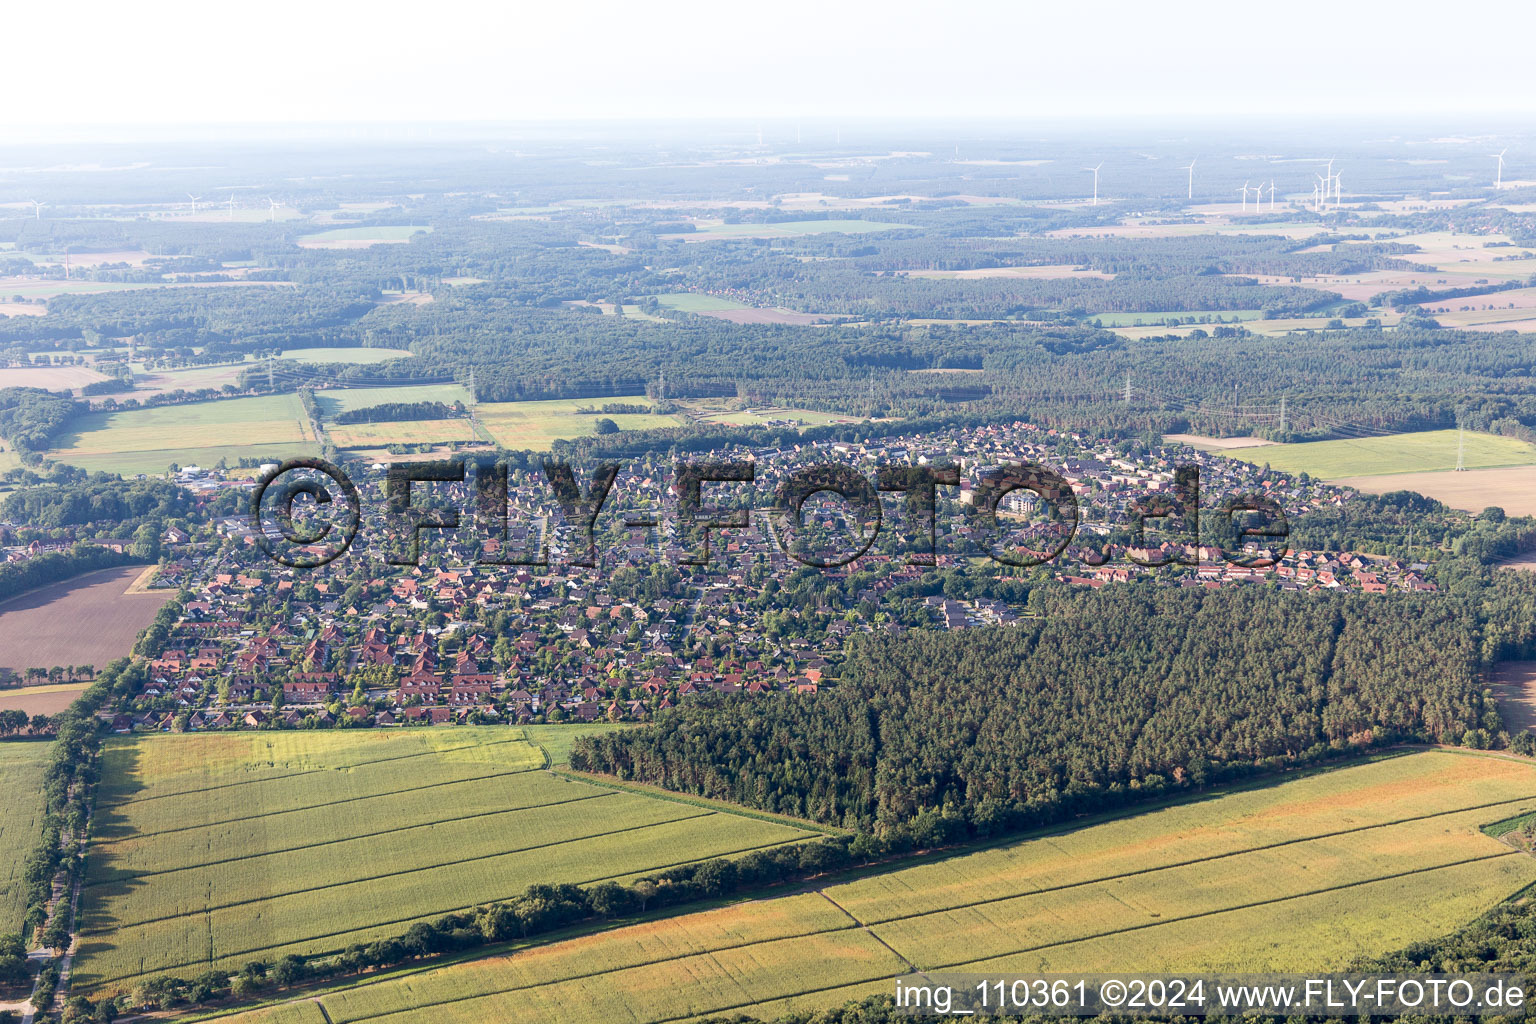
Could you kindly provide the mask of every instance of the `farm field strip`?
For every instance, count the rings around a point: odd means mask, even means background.
[[[1138,869],[1267,848],[1299,837],[1320,838],[1354,828],[1430,821],[1441,815],[1505,806],[1536,790],[1536,772],[1520,762],[1442,752],[1429,752],[1396,757],[1222,794],[1215,802],[1221,813],[1213,815],[1210,801],[1183,803],[1108,823],[1054,833],[1038,840],[1012,843],[857,880],[833,888],[835,899],[861,921],[892,917],[881,908],[899,905],[901,913],[940,911],[974,901],[980,888],[985,897],[1037,888],[1043,875],[1062,881],[1084,881],[1121,875]]]
[[[445,1019],[438,1007],[457,1004],[447,1020],[564,1020],[562,1014],[580,1006],[588,1014],[600,1006],[626,1011],[652,1024],[660,1024],[754,1008],[768,999],[791,999],[838,991],[886,980],[907,971],[910,957],[878,933],[861,931],[850,924],[805,935],[722,947],[708,951],[576,975],[548,982],[529,982],[488,992],[458,995],[405,1009],[352,1015],[332,1010],[334,996],[320,998],[333,1024],[358,1024],[363,1021],[402,1022],[430,1005],[439,1021]],[[1121,936],[1138,932],[1404,878],[1521,855],[1516,850],[1365,879],[1361,881],[1160,920],[939,965],[916,964],[922,970],[954,970],[1074,944]],[[646,1014],[646,997],[662,999],[665,1009]],[[809,947],[810,956],[799,957],[797,947]],[[782,970],[786,962],[798,965],[792,973]],[[699,999],[713,995],[715,1000],[700,1004]]]
[[[50,451],[48,457],[91,472],[103,472],[131,477],[135,475],[158,476],[165,474],[170,466],[210,466],[222,460],[228,465],[235,465],[242,458],[278,463],[290,458],[317,457],[321,454],[320,444],[311,441],[265,444],[222,444],[210,447],[184,447],[162,448],[139,452],[116,452],[96,454]]]
[[[1048,942],[942,965],[917,963],[922,970],[951,970],[1058,947],[1093,941],[1158,927],[1175,925],[1217,915],[1249,910],[1298,899],[1304,899],[1352,888],[1392,881],[1414,875],[1488,862],[1518,855],[1518,851],[1508,851],[1429,866],[1306,892],[1218,908],[1174,918],[1163,919],[1078,937]],[[850,922],[832,925],[820,931],[776,940],[755,940],[623,966],[609,966],[604,969],[547,981],[527,981],[490,992],[478,991],[435,999],[425,1004],[435,1008],[452,1004],[490,999],[549,985],[566,985],[572,982],[620,974],[663,965],[674,965],[681,960],[714,956],[756,946],[761,947],[774,943],[854,932],[857,926]],[[354,1024],[366,1020],[379,1020],[414,1010],[349,1014],[342,1010],[352,992],[323,998],[329,1016],[338,1024]],[[841,990],[893,977],[892,969],[876,975],[857,978],[841,978],[824,987],[801,988],[782,996],[788,998]],[[672,1017],[644,1017],[655,1024],[698,1016],[732,1012],[761,1004],[761,999],[753,999],[746,1002],[688,1008],[686,1012]],[[896,949],[891,958],[894,973],[903,973],[907,965],[897,960],[910,960],[902,949]],[[498,1019],[520,1019],[499,1016],[511,1007],[497,1003],[483,1011],[498,1013]],[[621,979],[612,977],[626,995],[634,990]],[[884,947],[894,948],[887,938],[869,929]],[[424,978],[413,978],[412,989],[419,989],[423,981],[433,977],[430,973]],[[791,984],[800,984],[804,974],[797,972]],[[842,957],[839,966],[845,966],[847,957]],[[367,1005],[367,992],[363,996],[363,1007]],[[847,949],[844,943],[838,951]]]
[[[1233,943],[1246,943],[1260,963],[1289,956],[1277,969],[1335,968],[1364,951],[1387,951],[1443,931],[1536,880],[1536,862],[1479,831],[1482,824],[1536,806],[1531,765],[1512,760],[1435,751],[1401,755],[1165,807],[1130,817],[874,875],[806,894],[768,899],[622,928],[495,958],[444,966],[319,997],[335,1024],[379,1021],[400,1024],[429,1007],[439,1022],[549,1019],[580,1004],[587,1018],[595,1006],[655,1024],[753,1008],[831,1005],[905,970],[901,956],[923,967],[1010,963],[1014,969],[1090,970],[1078,957],[1094,956],[1091,966],[1141,969],[1233,969],[1222,955]],[[866,936],[884,941],[885,966],[848,952]],[[819,942],[813,978],[783,951]],[[1062,888],[1000,896],[999,883],[1016,892],[1022,878]],[[1275,922],[1317,938],[1311,944],[1292,943]],[[757,936],[777,931],[805,937],[773,946]],[[779,971],[772,984],[756,976],[754,965],[767,963]],[[1188,862],[1191,847],[1210,850],[1217,860]],[[940,905],[908,907],[932,888]],[[1092,923],[1093,934],[1069,934]],[[884,920],[860,926],[861,915]]]
[[[686,312],[713,312],[737,310],[751,308],[748,304],[735,300],[697,292],[673,292],[659,294],[655,296],[659,304],[668,308]]]
[[[933,965],[952,951],[965,951],[963,963],[1134,930],[1164,922],[1211,915],[1459,865],[1515,852],[1489,837],[1448,830],[1429,834],[1412,823],[1395,835],[1352,836],[1309,843],[1304,847],[1246,853],[1218,865],[1200,863],[1108,880],[1097,880],[982,903],[961,909],[937,911],[868,925],[877,935],[921,965]],[[986,953],[989,944],[1015,942],[1026,935],[1050,940]],[[1073,931],[1117,921],[1128,923],[1096,933],[1073,935]],[[1338,879],[1333,884],[1309,890],[1304,886],[1310,878]],[[1469,847],[1486,851],[1468,858]]]
[[[1118,873],[1075,880],[1067,880],[1034,888],[991,896],[934,910],[923,910],[860,921],[865,926],[889,924],[1006,902],[1013,900],[1110,882],[1117,882],[1179,869],[1205,867],[1221,861],[1349,836],[1400,825],[1415,824],[1433,819],[1460,815],[1470,812],[1504,807],[1510,804],[1536,805],[1536,794],[1455,810],[1438,812],[1279,841],[1268,844],[1151,866],[1131,869]]]
[[[286,395],[225,399],[107,412],[93,412],[81,416],[47,454],[53,459],[87,468],[111,468],[124,473],[161,472],[172,462],[182,464],[236,458],[275,448],[294,453],[317,444],[297,395]]]
[[[1161,928],[1075,942],[1047,950],[970,965],[978,970],[1007,969],[1051,970],[1060,966],[1075,971],[1115,970],[1309,971],[1324,963],[1343,968],[1363,950],[1385,952],[1446,933],[1452,922],[1469,921],[1530,883],[1529,867],[1518,856],[1490,858],[1424,875],[1406,876],[1220,915],[1168,923]]]
[[[1459,442],[1457,430],[1447,429],[1348,439],[1270,445],[1252,452],[1234,455],[1252,463],[1265,463],[1282,472],[1306,472],[1325,479],[1389,474],[1451,470],[1457,463]],[[1511,437],[1468,431],[1465,436],[1464,461],[1468,469],[1536,464],[1536,446]]]
[[[316,846],[368,841],[368,848],[357,853],[395,866],[386,871],[344,877],[286,889],[274,887],[280,880],[313,877],[305,872],[308,857],[295,857],[291,854],[307,854],[312,847],[253,853],[164,872],[152,889],[138,889],[149,916],[121,920],[120,924],[141,925],[176,919],[192,913],[207,913],[335,889],[516,856],[532,852],[660,827],[710,816],[705,813],[635,823],[595,832],[579,832],[511,848],[502,847],[503,834],[452,835],[444,847],[467,853],[444,860],[436,855],[439,847],[429,847],[412,837],[396,844],[378,843],[375,836],[342,839]],[[249,874],[231,880],[227,871],[214,870],[234,861],[251,868]],[[120,911],[135,904],[132,893],[115,899],[115,909]],[[210,902],[205,895],[217,891],[226,897],[223,902]],[[120,881],[100,881],[95,887],[120,886]],[[259,863],[269,858],[288,858],[277,863]],[[577,821],[564,824],[588,824],[584,814]],[[165,875],[192,875],[168,881]],[[641,816],[652,808],[636,808]],[[436,828],[437,822],[419,827]],[[131,882],[142,876],[133,876],[124,881]]]
[[[20,932],[26,904],[24,874],[25,863],[41,833],[44,808],[43,783],[50,745],[46,743],[16,742],[0,746],[0,790],[8,795],[0,806],[0,933]]]
[[[103,428],[84,434],[70,446],[64,455],[96,455],[158,451],[170,449],[167,442],[182,442],[180,446],[193,449],[205,446],[183,443],[198,436],[193,430],[175,437],[167,437],[167,427],[149,425],[145,426],[118,426]],[[241,432],[250,444],[278,444],[313,440],[298,421],[279,421],[245,425]]]
[[[453,1001],[453,1020],[542,1021],[620,1018],[660,1022],[744,1008],[763,1001],[811,991],[829,990],[904,973],[905,965],[874,938],[851,928],[738,945],[576,977],[465,996]],[[330,998],[320,999],[333,1024],[357,1024],[361,1021],[405,1021],[420,1008],[357,1014],[333,1011]],[[861,975],[853,980],[842,973],[852,965]]]
[[[855,929],[853,922],[813,892],[783,898],[734,905],[689,916],[687,928],[676,928],[677,918],[665,918],[593,936],[605,947],[593,960],[604,965],[572,975],[566,972],[565,953],[588,939],[531,947],[512,955],[458,963],[452,978],[441,972],[425,972],[414,978],[413,992],[437,1006],[559,982],[596,977],[616,970],[659,965],[698,956],[767,943]],[[392,983],[388,980],[356,986],[327,997],[336,1004],[327,1007],[339,1024],[395,1011],[378,1009],[377,990]],[[504,970],[516,976],[516,984],[505,984],[500,976]],[[742,913],[746,907],[757,913],[752,918]]]
[[[373,387],[348,387],[330,388],[314,392],[316,401],[327,422],[340,412],[354,411],[388,403],[440,402],[449,406],[457,402],[469,407],[475,403],[464,386],[450,382],[432,384]]]
[[[211,830],[227,826],[249,824],[257,828],[256,823],[273,817],[316,811],[330,811],[337,807],[366,801],[413,795],[454,786],[508,779],[526,775],[535,770],[518,769],[512,771],[432,782],[398,789],[338,798],[327,802],[280,808],[213,821],[200,822],[152,831],[136,831],[116,839],[101,839],[102,847],[109,845],[118,850],[130,843],[163,836],[202,830]],[[502,800],[502,794],[496,793],[494,798]],[[373,813],[389,813],[387,809]],[[527,808],[540,805],[528,803]],[[564,803],[557,800],[549,803]],[[326,821],[335,821],[333,816]]]
[[[102,808],[93,832],[103,843],[132,838],[123,828],[131,825],[134,832],[154,833],[196,825],[222,824],[235,804],[231,800],[237,797],[251,810],[250,818],[276,811],[307,811],[331,798],[341,804],[351,803],[353,798],[376,793],[383,795],[406,789],[461,782],[483,775],[490,779],[529,775],[540,770],[532,767],[515,767],[487,773],[487,765],[452,763],[446,764],[384,766],[357,777],[357,773],[313,771],[269,775],[237,785],[229,784],[210,789],[208,793],[178,792],[154,799],[144,798]]]
[[[1381,494],[1399,490],[1411,490],[1465,511],[1478,512],[1490,506],[1498,506],[1511,515],[1536,515],[1536,466],[1513,467],[1405,473],[1337,477],[1331,483],[1375,494]]]
[[[479,440],[469,419],[450,418],[449,419],[388,421],[327,426],[327,432],[334,445],[343,448],[367,447],[393,443],[415,444],[419,443],[470,442]]]
[[[562,399],[478,404],[475,414],[481,426],[500,444],[509,448],[537,449],[546,448],[555,440],[595,435],[597,418],[609,418],[622,430],[647,429],[678,426],[683,420],[670,414],[644,413],[602,413],[603,404],[630,404],[651,406],[651,401],[643,395],[613,395],[602,399]]]
[[[451,878],[432,878],[430,890],[421,883],[421,872],[391,876],[388,885],[345,894],[350,902],[317,904],[307,893],[300,899],[268,900],[141,925],[124,926],[110,931],[111,942],[100,941],[101,928],[80,927],[81,946],[73,982],[82,991],[160,972],[220,965],[233,968],[255,953],[274,959],[291,952],[309,955],[336,953],[347,945],[398,935],[404,925],[522,895],[509,887],[514,880],[525,887],[529,881],[587,884],[603,879],[583,879],[577,874],[584,864],[636,855],[630,844],[606,848],[576,849],[586,857],[549,864],[536,859],[499,879],[462,872]],[[741,848],[709,847],[710,835],[668,839],[664,846],[698,843],[702,859],[741,854],[799,840],[783,840]],[[342,920],[370,918],[381,907],[413,909],[409,914],[326,931]],[[252,934],[252,909],[259,906],[263,936],[273,941],[244,946],[236,944]],[[479,889],[488,895],[471,903],[459,903],[465,891]],[[132,950],[153,950],[158,960],[133,955]],[[657,863],[638,871],[653,872],[674,865]],[[505,887],[494,891],[489,887],[499,881]]]
[[[818,837],[818,833],[805,832],[793,838],[779,840],[754,846],[728,850],[718,853],[710,853],[681,860],[649,865],[642,869],[611,875],[604,875],[580,880],[577,884],[588,885],[606,882],[629,883],[659,871],[698,863],[718,857],[733,856],[784,845],[791,845]]]
[[[520,807],[484,810],[395,826],[289,846],[268,849],[256,854],[247,853],[191,863],[127,871],[98,879],[87,884],[107,884],[232,863],[246,863],[255,858],[306,851],[353,841],[383,837],[424,828],[539,810],[606,797],[613,794],[597,793]],[[219,843],[229,843],[229,836],[219,836]]]
[[[533,882],[589,884],[604,875],[663,871],[682,849],[694,860],[733,855],[815,836],[802,828],[590,785],[543,771],[548,756],[527,731],[468,727],[379,733],[229,733],[113,739],[107,746],[104,787],[112,798],[95,817],[95,837],[88,856],[75,982],[83,991],[169,970],[235,966],[251,955],[318,954],[400,933],[407,924],[519,895]],[[547,730],[538,733],[558,746],[570,737]]]
[[[276,781],[342,769],[353,769],[427,756],[436,756],[463,750],[483,750],[489,747],[525,743],[520,737],[475,745],[422,750],[362,761],[332,765],[319,765],[297,771],[226,783],[211,784],[197,789],[181,790],[130,798],[106,804],[108,809],[154,800],[180,796],[198,795],[211,791],[245,785]],[[524,770],[538,770],[543,761],[540,757],[540,764],[531,766]],[[199,765],[210,770],[214,769],[214,765]]]
[[[1098,939],[1113,938],[1164,926],[1184,923],[1238,912],[1258,909],[1305,899],[1472,865],[1480,865],[1513,857],[1529,856],[1521,851],[1509,850],[1502,853],[1496,853],[1407,870],[1357,881],[1230,906],[1222,907],[1154,921],[1150,921],[1088,935],[1044,943],[970,959],[923,967],[929,971],[950,970],[989,963],[1001,959]]]

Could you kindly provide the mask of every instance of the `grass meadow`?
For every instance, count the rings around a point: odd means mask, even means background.
[[[685,312],[715,312],[751,308],[743,303],[706,294],[683,292],[685,293],[664,293],[656,296],[658,303],[665,307]]]
[[[274,960],[288,953],[320,953],[401,933],[413,922],[519,894],[534,882],[589,882],[810,838],[815,833],[786,825],[571,780],[545,772],[546,748],[520,730],[493,727],[339,732],[224,733],[118,738],[109,741],[82,898],[79,953],[73,983],[81,991],[122,990],[144,975],[234,968],[251,959]],[[571,738],[540,737],[564,751]]]
[[[683,421],[676,416],[644,413],[606,414],[599,411],[606,403],[651,404],[643,394],[597,399],[578,399],[479,404],[476,411],[479,422],[500,445],[509,449],[546,450],[556,440],[595,435],[597,418],[611,418],[621,430],[635,430],[679,426]]]
[[[457,402],[470,406],[471,399],[467,388],[453,383],[393,387],[353,388],[339,388],[316,391],[315,396],[323,417],[328,421],[339,413],[391,403],[439,402],[450,405]]]
[[[1458,430],[1436,430],[1362,438],[1275,445],[1252,449],[1242,457],[1256,464],[1268,463],[1274,469],[1292,473],[1305,472],[1324,479],[1451,470],[1457,465]],[[1536,464],[1536,446],[1514,438],[1468,431],[1465,436],[1464,462],[1467,469]]]
[[[742,1011],[764,1020],[792,1010],[833,1006],[889,987],[889,979],[912,969],[1071,971],[1336,971],[1358,956],[1383,953],[1444,933],[1536,881],[1536,861],[1480,831],[1480,826],[1536,810],[1536,767],[1492,756],[1435,751],[1397,756],[1215,795],[1146,813],[875,873],[812,891],[640,923],[565,941],[360,984],[317,997],[331,1024],[469,1024],[481,1021],[673,1021]]]
[[[297,394],[287,394],[211,401],[113,412],[91,413],[74,420],[74,429],[58,439],[57,446],[48,453],[51,458],[90,470],[104,470],[129,474],[161,474],[171,463],[211,465],[220,458],[232,460],[245,456],[284,458],[318,454],[318,447]]]
[[[26,907],[23,873],[24,864],[37,842],[42,829],[43,809],[43,779],[50,746],[49,742],[13,741],[0,744],[0,790],[7,794],[0,804],[0,933],[20,932]]]
[[[394,443],[415,444],[432,444],[448,442],[473,442],[479,440],[469,419],[452,419],[378,422],[327,426],[326,434],[338,448],[365,448],[382,446]]]

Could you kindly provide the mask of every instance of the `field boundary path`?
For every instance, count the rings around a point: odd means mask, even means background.
[[[919,967],[911,960],[893,947],[883,938],[834,899],[822,888],[816,888],[815,892],[852,921],[854,925],[891,953],[906,965],[912,973],[922,973]]]

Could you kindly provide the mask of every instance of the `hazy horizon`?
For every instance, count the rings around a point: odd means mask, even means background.
[[[10,11],[13,46],[7,62],[14,80],[37,86],[0,116],[8,141],[79,136],[83,128],[143,126],[502,124],[638,120],[949,119],[1055,122],[1075,118],[1176,121],[1213,117],[1238,126],[1280,117],[1315,121],[1523,117],[1534,105],[1522,49],[1536,23],[1536,9],[1510,4],[1488,13],[1467,41],[1427,5],[1356,4],[1310,19],[1204,1],[1181,13],[1118,2],[1069,10],[987,2],[941,13],[907,1],[884,5],[876,18],[861,7],[790,2],[761,15],[689,1],[642,8],[590,0],[559,6],[485,10],[466,4],[435,5],[431,19],[401,2],[372,4],[365,14],[284,0],[264,6],[261,16],[178,1],[156,5],[156,14],[93,2],[68,9],[38,5]]]

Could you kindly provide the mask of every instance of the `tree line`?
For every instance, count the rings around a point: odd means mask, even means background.
[[[344,410],[331,418],[335,424],[345,424],[424,420],[439,420],[465,416],[466,410],[462,403],[456,402],[450,404],[438,401],[420,401],[416,402],[389,402],[363,408]]]

